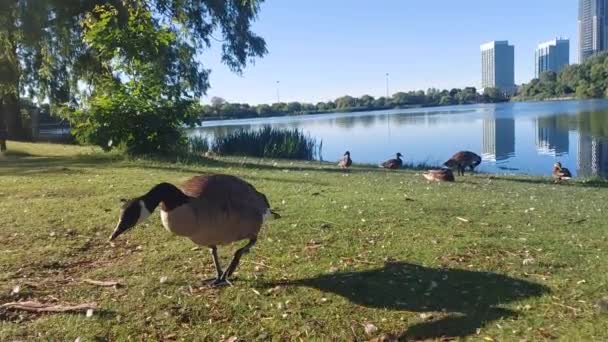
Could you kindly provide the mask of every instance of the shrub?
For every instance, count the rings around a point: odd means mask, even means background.
[[[213,145],[213,150],[221,154],[228,155],[243,155],[255,157],[277,158],[288,159],[313,160],[318,154],[317,143],[316,139],[312,138],[301,131],[296,129],[288,130],[273,128],[269,126],[265,126],[261,129],[252,131],[246,130],[240,130],[223,137],[216,139]]]

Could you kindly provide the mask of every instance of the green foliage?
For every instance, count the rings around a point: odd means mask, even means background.
[[[188,148],[188,152],[195,155],[200,155],[205,153],[211,150],[211,147],[209,143],[208,139],[200,136],[191,136],[193,137],[188,137],[188,142],[187,140]]]
[[[79,141],[96,144],[108,149],[121,146],[131,153],[166,153],[182,147],[185,141],[182,135],[182,127],[195,124],[198,120],[191,112],[192,105],[207,91],[209,70],[202,67],[200,54],[210,46],[212,31],[221,34],[222,61],[238,74],[254,58],[263,56],[266,52],[265,41],[251,31],[251,23],[256,17],[262,0],[234,1],[203,0],[199,1],[163,0],[101,1],[25,0],[16,1],[0,0],[0,61],[3,61],[3,51],[17,51],[17,57],[0,64],[0,72],[21,68],[15,80],[8,81],[3,77],[0,81],[0,91],[8,88],[26,90],[37,96],[38,100],[48,100],[54,110],[69,120]]]
[[[566,67],[558,74],[551,72],[546,72],[540,75],[539,78],[531,80],[529,83],[521,86],[515,99],[518,100],[541,100],[553,98],[574,97],[582,99],[593,98],[603,98],[608,96],[608,55],[604,53],[596,55],[579,65],[571,65]]]
[[[313,160],[320,149],[315,139],[296,129],[290,130],[275,129],[265,125],[262,129],[250,131],[246,130],[240,130],[232,133],[224,137],[218,138],[213,145],[213,150],[223,155],[242,155],[256,157],[307,160]]]
[[[201,105],[196,110],[202,120],[240,118],[249,118],[271,116],[297,115],[353,111],[378,110],[419,106],[433,106],[480,103],[506,102],[510,99],[496,90],[479,95],[475,87],[467,87],[463,89],[441,90],[433,88],[423,91],[398,92],[389,98],[382,97],[376,98],[369,95],[364,95],[359,98],[347,95],[328,102],[319,102],[315,104],[294,102],[286,103],[261,104],[256,106],[251,106],[247,104],[229,103],[222,99],[215,97],[211,99],[211,105]]]

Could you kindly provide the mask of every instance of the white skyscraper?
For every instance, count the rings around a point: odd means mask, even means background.
[[[482,65],[482,88],[497,88],[506,93],[511,93],[515,90],[514,71],[514,45],[509,45],[508,41],[494,41],[481,45]]]
[[[543,72],[552,71],[558,73],[569,64],[570,44],[568,39],[554,39],[554,40],[539,44],[535,54],[535,77],[538,78]]]

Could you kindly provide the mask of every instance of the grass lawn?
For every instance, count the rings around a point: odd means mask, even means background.
[[[83,314],[36,314],[0,309],[0,341],[37,340],[73,341],[79,336],[85,341],[146,340],[267,340],[367,340],[390,335],[406,340],[460,339],[487,341],[531,341],[557,339],[568,341],[608,341],[608,316],[600,312],[595,304],[608,293],[607,238],[608,188],[604,182],[577,182],[556,186],[547,178],[477,174],[460,177],[454,184],[428,184],[417,171],[387,172],[377,169],[355,167],[348,173],[314,162],[265,161],[237,158],[185,164],[127,160],[83,147],[8,142],[13,151],[0,160],[0,303],[27,300],[65,304],[96,302],[100,308],[90,318]],[[203,282],[215,273],[208,250],[163,230],[158,214],[110,244],[108,238],[118,218],[120,198],[139,196],[161,181],[177,183],[201,173],[226,173],[240,176],[265,193],[282,218],[266,224],[256,246],[244,258],[230,288],[210,289]],[[83,283],[82,279],[119,280],[123,287],[106,288]],[[224,264],[243,242],[220,249]]]

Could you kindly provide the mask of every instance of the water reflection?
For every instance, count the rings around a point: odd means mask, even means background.
[[[492,117],[483,119],[483,140],[482,155],[484,159],[491,161],[501,161],[506,160],[513,156],[515,152],[515,120],[512,118],[500,118]]]
[[[538,174],[549,175],[554,162],[559,161],[580,176],[597,176],[608,177],[608,101],[569,101],[460,106],[436,108],[423,108],[342,114],[326,114],[292,117],[237,120],[221,122],[208,122],[191,133],[212,138],[226,135],[240,129],[253,130],[269,125],[278,128],[296,128],[302,130],[323,143],[323,156],[330,160],[337,160],[345,150],[351,151],[354,162],[375,164],[393,155],[398,151],[404,153],[406,162],[440,164],[458,150],[470,150],[482,154],[484,161],[480,167],[482,171]]]
[[[568,153],[569,149],[569,133],[567,128],[560,127],[558,117],[541,117],[536,119],[537,132],[536,137],[536,147],[539,154],[554,156],[561,156]]]

